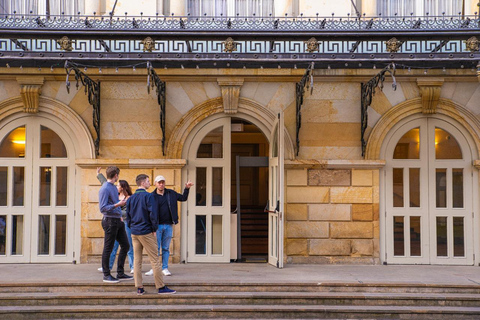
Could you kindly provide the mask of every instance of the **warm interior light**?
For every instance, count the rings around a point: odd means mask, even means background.
[[[12,143],[17,144],[25,145],[26,141],[25,143],[25,140],[12,140]]]

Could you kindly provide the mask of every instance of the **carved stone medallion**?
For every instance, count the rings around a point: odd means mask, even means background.
[[[221,42],[224,44],[224,51],[230,53],[237,50],[236,45],[238,44],[230,37],[228,37],[225,41]]]
[[[391,53],[395,53],[399,51],[401,46],[403,43],[403,41],[399,41],[394,37],[389,40],[385,42],[386,46],[386,50]]]
[[[72,43],[73,41],[68,38],[67,36],[63,36],[62,38],[57,40],[57,42],[60,46],[61,50],[67,51],[71,51],[73,50]]]
[[[155,48],[155,42],[151,37],[147,37],[141,42],[143,45],[143,52],[148,51],[148,52],[152,52]]]
[[[314,52],[319,50],[319,43],[316,38],[313,37],[308,40],[309,41],[304,41],[304,42],[306,45],[307,46],[306,51],[310,53]]]
[[[477,37],[473,36],[472,37],[465,41],[466,47],[470,52],[474,52],[479,51],[480,46],[480,42]]]

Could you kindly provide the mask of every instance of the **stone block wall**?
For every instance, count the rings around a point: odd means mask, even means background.
[[[98,192],[101,186],[99,182],[96,178],[96,167],[82,168],[82,188],[81,199],[82,203],[81,210],[81,237],[82,241],[81,250],[81,263],[101,263],[101,257],[103,249],[104,232],[101,225],[102,215],[99,210],[98,199]],[[126,180],[130,185],[134,193],[136,189],[135,179],[137,175],[143,173],[149,175],[152,185],[148,191],[151,192],[154,190],[153,181],[157,175],[163,175],[166,179],[166,188],[172,189],[178,192],[183,192],[183,187],[181,183],[181,169],[144,168],[123,168],[120,164],[120,179]],[[178,223],[174,229],[170,250],[170,262],[175,263],[180,263],[180,228]],[[105,169],[107,165],[102,165],[102,173],[105,174]],[[179,219],[181,219],[181,211],[179,206]]]
[[[285,254],[287,263],[316,263],[379,264],[379,259],[379,173],[378,169],[371,170],[347,169],[301,169],[286,169],[286,195]]]

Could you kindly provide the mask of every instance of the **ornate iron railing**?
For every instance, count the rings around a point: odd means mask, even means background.
[[[0,17],[0,23],[1,29],[18,30],[61,30],[65,31],[72,30],[85,32],[98,30],[105,31],[172,31],[226,31],[230,32],[241,31],[269,32],[320,31],[363,31],[370,32],[381,31],[385,32],[414,30],[423,31],[429,30],[437,32],[443,30],[473,30],[479,28],[479,18],[477,14],[469,16],[427,16],[413,16],[404,17],[398,16],[380,17],[337,17],[333,15],[329,17],[254,17],[221,17],[161,16],[126,16],[110,18],[109,16],[87,16],[75,15],[71,16],[63,15],[51,16],[25,15],[12,14]]]

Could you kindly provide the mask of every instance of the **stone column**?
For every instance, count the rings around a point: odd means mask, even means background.
[[[423,110],[421,111],[425,114],[432,114],[436,113],[436,108],[438,104],[440,97],[441,92],[441,88],[444,82],[444,78],[417,78],[417,84],[419,87],[421,95],[422,103]]]
[[[224,112],[227,114],[233,114],[237,113],[241,86],[243,85],[244,79],[242,78],[221,78],[223,79],[218,79],[218,83],[221,88],[222,95],[223,101]]]
[[[39,97],[41,93],[41,88],[44,82],[44,77],[17,77],[17,81],[20,86],[20,92],[21,96],[24,106],[24,112],[29,113],[37,113],[39,105]]]

